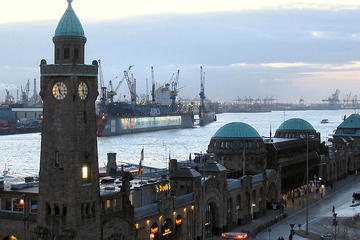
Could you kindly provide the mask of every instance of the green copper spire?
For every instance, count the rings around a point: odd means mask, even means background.
[[[68,2],[68,6],[64,14],[60,20],[56,29],[55,33],[55,37],[85,37],[84,34],[83,28],[71,5],[72,0],[67,0]]]

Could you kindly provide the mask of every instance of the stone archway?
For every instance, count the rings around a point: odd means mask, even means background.
[[[215,235],[219,235],[221,232],[221,226],[218,225],[220,224],[219,217],[219,213],[217,204],[213,201],[209,201],[206,207],[205,214],[205,237],[208,238],[209,238]]]
[[[173,239],[174,233],[173,227],[173,223],[171,219],[169,218],[168,218],[164,220],[161,227],[161,231],[162,239],[164,239],[168,240]]]
[[[13,235],[8,235],[10,236],[6,236],[3,240],[17,240],[18,238]]]

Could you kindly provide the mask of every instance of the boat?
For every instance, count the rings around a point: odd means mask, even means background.
[[[130,103],[122,102],[112,103],[106,104],[104,113],[98,120],[98,136],[111,136],[143,132],[181,128],[192,128],[194,120],[194,117],[191,108],[187,110],[177,109],[174,111],[168,106],[137,105],[134,105]]]
[[[101,90],[100,101],[98,105],[98,109],[97,132],[98,136],[111,136],[161,130],[181,128],[192,128],[194,121],[193,107],[190,105],[185,105],[176,101],[178,90],[177,86],[179,77],[179,69],[174,79],[172,78],[172,82],[159,87],[155,90],[153,67],[151,67],[152,77],[152,82],[151,101],[147,97],[138,102],[136,91],[136,80],[130,71],[132,66],[124,71],[124,78],[119,83],[117,87],[113,91],[111,83],[108,93],[102,79],[101,64],[99,66]],[[131,97],[131,102],[121,101],[114,101],[113,97],[122,81],[127,82]]]
[[[322,119],[320,123],[324,124],[329,123],[328,119]]]

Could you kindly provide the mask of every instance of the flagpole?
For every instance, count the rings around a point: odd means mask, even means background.
[[[243,175],[244,177],[246,173],[245,168],[246,164],[245,163],[245,146],[243,149]]]

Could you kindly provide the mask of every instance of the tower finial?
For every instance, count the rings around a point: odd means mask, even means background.
[[[70,6],[73,0],[67,0],[69,4]]]

